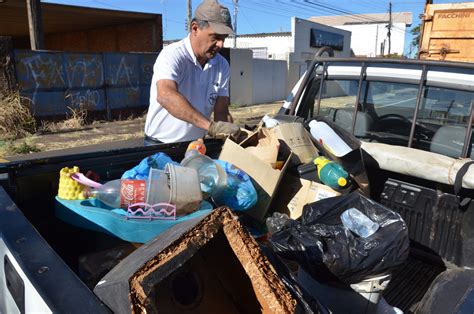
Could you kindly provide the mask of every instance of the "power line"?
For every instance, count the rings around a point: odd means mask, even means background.
[[[325,5],[318,1],[302,0],[306,3],[307,3],[312,6],[322,6],[333,13],[335,12],[338,13],[342,13],[355,19],[364,22],[370,22],[379,23],[384,22],[379,20],[372,17],[366,15],[353,12],[344,10],[336,7],[333,7]],[[393,30],[394,29],[398,29],[399,31],[407,33],[407,30],[401,29],[392,25]],[[295,3],[295,0],[291,0],[294,1]]]
[[[254,32],[258,32],[257,31],[250,22],[248,18],[244,12],[243,10],[239,11],[241,12],[244,17],[244,18],[247,22],[247,23],[250,27],[251,28],[252,28]]]
[[[384,22],[372,17],[338,8],[333,6],[322,4],[316,1],[303,0],[304,4],[296,0],[290,0],[291,4],[282,0],[277,0],[279,5],[274,4],[274,0],[272,4],[271,4],[264,1],[252,2],[245,5],[239,4],[239,7],[254,11],[276,16],[288,17],[297,16],[308,16],[308,7],[313,10],[333,14],[335,13],[342,14],[353,17],[356,21],[363,22],[370,22],[379,23]],[[392,25],[392,29],[402,32],[407,33],[409,32],[405,29],[401,29]],[[232,4],[228,1],[220,1],[225,3]]]

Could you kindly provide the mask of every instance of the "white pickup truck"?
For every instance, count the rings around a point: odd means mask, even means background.
[[[474,64],[404,60],[316,58],[305,75],[297,85],[280,112],[289,119],[302,118],[307,121],[315,117],[328,121],[360,139],[367,178],[370,197],[401,214],[407,224],[411,241],[410,257],[402,266],[394,270],[390,284],[383,294],[385,301],[407,312],[424,313],[474,313],[474,216],[474,167],[468,164],[472,159],[472,124],[474,116]],[[59,170],[63,167],[78,166],[82,169],[95,171],[104,180],[116,179],[146,156],[160,151],[179,161],[183,156],[188,143],[162,144],[150,147],[130,144],[123,148],[103,146],[90,150],[67,150],[52,154],[39,154],[0,165],[0,313],[47,312],[70,313],[98,313],[111,311],[94,294],[91,289],[95,283],[86,282],[81,264],[82,256],[121,245],[118,240],[104,234],[70,226],[55,217],[53,197],[57,194]],[[209,139],[206,143],[209,156],[217,157],[223,142]]]

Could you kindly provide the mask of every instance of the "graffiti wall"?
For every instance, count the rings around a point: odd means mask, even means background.
[[[15,50],[14,54],[17,78],[21,94],[32,100],[34,115],[38,117],[64,115],[71,112],[71,109],[86,109],[90,111],[106,111],[109,117],[112,109],[147,108],[149,100],[149,89],[153,71],[153,65],[158,53],[76,53],[54,52],[41,52],[25,50]]]

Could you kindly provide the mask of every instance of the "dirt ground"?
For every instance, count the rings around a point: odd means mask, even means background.
[[[35,135],[22,139],[17,140],[11,144],[17,146],[22,144],[35,148],[39,151],[43,152],[102,143],[140,138],[144,136],[143,129],[144,131],[145,116],[128,120],[109,122],[97,122],[80,129],[59,131],[57,132],[39,135]],[[263,104],[245,107],[231,108],[231,112],[235,123],[241,126],[256,124],[266,114],[272,115],[276,113],[282,105],[283,101],[273,103]],[[18,153],[12,152],[5,143],[0,144],[0,159],[21,155]]]

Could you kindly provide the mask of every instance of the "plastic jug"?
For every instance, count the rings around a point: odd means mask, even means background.
[[[193,168],[198,172],[201,191],[213,197],[217,197],[223,192],[227,185],[227,175],[225,171],[221,166],[216,163],[209,157],[205,155],[202,155],[194,151],[194,153],[189,155],[182,160],[181,165],[184,167]]]
[[[342,188],[346,186],[348,182],[348,174],[346,170],[340,165],[334,162],[323,156],[318,156],[314,161],[317,167],[318,175],[319,179],[326,185],[330,187],[335,189]]]
[[[324,122],[312,120],[309,124],[311,134],[313,138],[332,154],[338,157],[344,156],[352,150],[330,126]]]

